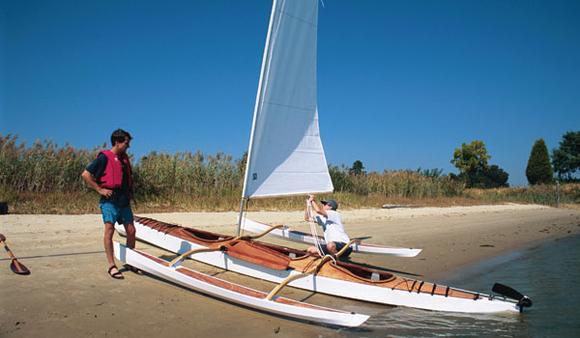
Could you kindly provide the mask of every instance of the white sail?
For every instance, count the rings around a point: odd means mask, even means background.
[[[280,196],[334,191],[328,170],[318,126],[316,70],[317,44],[318,0],[297,0],[289,1],[274,1],[262,67],[249,146],[243,198],[256,197]]]

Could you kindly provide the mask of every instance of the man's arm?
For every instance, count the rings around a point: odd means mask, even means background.
[[[325,217],[329,217],[328,216],[325,210],[319,206],[315,200],[315,196],[314,195],[310,195],[308,201],[312,206],[315,212]]]
[[[103,196],[108,198],[112,195],[112,190],[100,187],[90,172],[85,169],[81,175],[81,176],[86,183],[98,193]]]

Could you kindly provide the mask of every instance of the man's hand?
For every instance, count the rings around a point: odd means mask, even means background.
[[[85,169],[81,175],[85,182],[99,194],[107,198],[110,198],[113,192],[112,190],[104,188],[101,188],[97,183],[95,179],[90,172],[89,172]]]
[[[312,203],[315,199],[315,196],[313,195],[309,195],[308,202],[308,203]]]
[[[107,198],[110,198],[112,194],[113,191],[109,189],[103,188],[99,188],[97,191],[99,194]]]

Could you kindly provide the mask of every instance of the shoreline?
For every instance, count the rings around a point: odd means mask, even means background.
[[[480,260],[468,265],[458,267],[449,271],[448,274],[449,278],[447,280],[451,283],[455,284],[459,281],[461,281],[462,276],[467,276],[471,279],[471,276],[479,275],[483,271],[487,271],[495,269],[497,267],[508,263],[515,262],[521,259],[525,259],[528,254],[533,254],[535,251],[544,249],[556,245],[559,241],[580,240],[580,234],[576,233],[567,236],[555,238],[548,240],[539,240],[528,244],[516,249],[501,253],[501,254]]]
[[[193,292],[148,275],[141,276],[126,271],[124,281],[114,280],[106,275],[107,266],[102,246],[102,221],[100,215],[16,215],[0,215],[0,230],[7,238],[7,243],[17,256],[33,273],[29,276],[15,275],[9,270],[7,256],[0,257],[0,295],[3,305],[0,309],[0,337],[21,337],[47,335],[64,337],[113,335],[126,336],[191,335],[192,328],[200,335],[226,335],[235,327],[240,333],[239,337],[271,336],[300,337],[330,337],[341,336],[336,329],[286,319],[254,311]],[[464,268],[493,257],[548,241],[580,234],[580,211],[576,209],[559,209],[542,206],[512,204],[468,207],[377,209],[347,210],[342,212],[346,230],[353,237],[371,235],[370,243],[423,248],[423,252],[415,258],[401,258],[373,255],[353,254],[352,261],[417,275],[421,279],[439,281]],[[216,232],[234,234],[237,212],[219,213],[192,213],[141,214],[164,221]],[[339,298],[288,288],[283,295],[315,304],[370,314],[380,313],[389,307]],[[287,212],[250,212],[247,216],[253,220],[288,224],[302,231],[308,231],[308,224],[302,221],[303,211]],[[272,288],[273,284],[206,266],[189,260],[187,264],[203,272],[265,291]],[[164,251],[138,241],[137,247],[158,255],[169,255]],[[266,238],[262,240],[299,248],[305,245]],[[114,239],[123,241],[117,234]]]

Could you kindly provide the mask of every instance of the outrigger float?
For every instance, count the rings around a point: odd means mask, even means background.
[[[123,262],[147,272],[199,292],[203,293],[252,308],[271,313],[297,319],[338,326],[353,327],[359,326],[367,320],[369,316],[355,313],[342,311],[306,303],[283,297],[272,295],[205,274],[182,266],[180,260],[170,262],[138,250],[128,248],[118,242],[114,242],[114,249],[116,257]]]
[[[372,269],[348,262],[310,255],[305,251],[285,247],[256,241],[249,236],[239,237],[223,235],[167,223],[144,217],[136,217],[134,222],[138,239],[177,254],[212,266],[280,284],[280,289],[286,285],[315,292],[381,304],[416,308],[428,310],[470,313],[519,312],[533,304],[529,298],[508,287],[498,284],[492,289],[492,294],[486,294],[404,277],[384,271]],[[117,224],[116,228],[119,233],[124,234],[124,227]]]
[[[320,236],[315,237],[311,234],[299,231],[293,230],[287,225],[271,225],[255,221],[244,217],[241,224],[242,230],[258,234],[267,231],[270,236],[295,242],[316,245],[318,241],[319,244],[326,245],[324,237]],[[386,255],[398,257],[416,257],[423,249],[385,246],[363,242],[370,237],[365,238],[355,238],[351,246],[353,252],[369,254]]]

